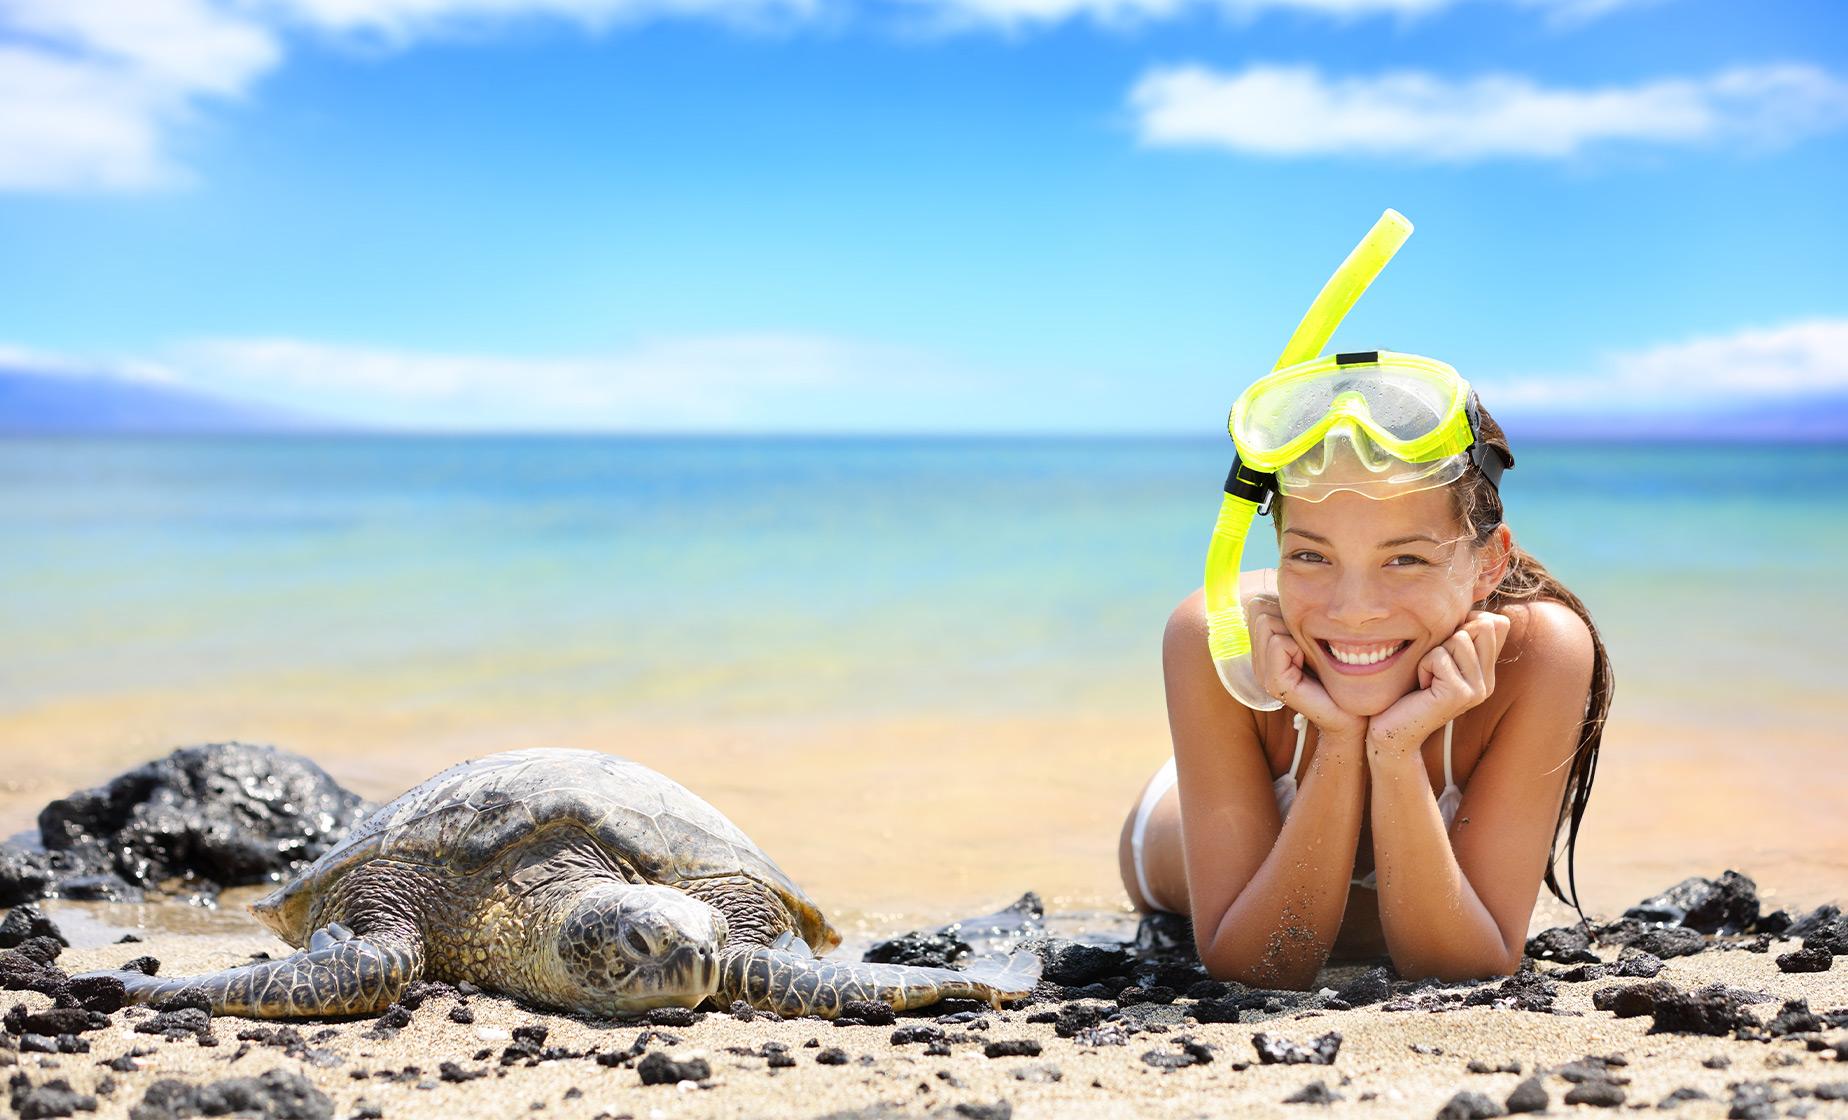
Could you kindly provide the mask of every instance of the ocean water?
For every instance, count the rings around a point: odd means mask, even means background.
[[[1171,607],[1197,586],[1230,448],[1223,440],[449,438],[0,440],[0,836],[28,826],[44,802],[186,743],[239,738],[303,751],[362,794],[385,799],[457,759],[521,745],[589,746],[633,756],[678,778],[722,808],[847,926],[871,936],[995,908],[1031,887],[1074,914],[1122,906],[1115,854],[1122,814],[1167,751],[1160,639]],[[1839,760],[1848,548],[1848,447],[1524,446],[1503,490],[1516,535],[1589,604],[1612,650],[1619,688],[1578,868],[1593,903],[1611,913],[1683,877],[1738,866],[1804,904],[1840,896],[1848,871]],[[1274,563],[1272,533],[1258,530],[1249,563]]]
[[[809,713],[1123,711],[1160,703],[1159,637],[1169,608],[1197,584],[1230,445],[1209,439],[368,438],[14,439],[0,445],[0,712],[123,689],[174,690],[308,680],[390,682],[405,702],[437,706],[452,698],[691,719]],[[1827,723],[1845,713],[1839,685],[1848,572],[1848,447],[1545,444],[1523,448],[1503,490],[1517,537],[1585,600],[1601,625],[1619,674],[1619,711],[1639,716],[1747,722],[1771,704],[1783,718]],[[1274,563],[1269,532],[1258,530],[1248,564]]]

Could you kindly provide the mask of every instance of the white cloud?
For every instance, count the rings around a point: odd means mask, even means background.
[[[1557,406],[1644,407],[1659,411],[1700,410],[1719,404],[1798,400],[1848,394],[1848,318],[1816,318],[1773,327],[1758,327],[1602,355],[1592,372],[1548,377],[1529,375],[1484,384],[1485,400],[1492,394],[1496,409],[1506,405]]]
[[[550,18],[573,22],[593,31],[658,18],[695,18],[735,24],[760,24],[770,21],[796,22],[819,13],[822,0],[258,0],[265,9],[284,19],[323,31],[371,36],[399,45],[418,39],[492,27],[515,19]]]
[[[1331,79],[1310,66],[1257,65],[1230,75],[1193,65],[1155,69],[1139,80],[1129,95],[1141,142],[1155,146],[1207,146],[1272,157],[1347,155],[1458,163],[1500,158],[1555,159],[1576,156],[1590,145],[1615,141],[1675,144],[1723,142],[1767,147],[1848,123],[1848,85],[1809,64],[1734,68],[1704,79],[1663,79],[1627,87],[1545,88],[1526,77],[1498,74],[1457,81],[1413,70]]]
[[[235,97],[280,60],[280,47],[272,33],[252,20],[204,0],[0,0],[0,153],[0,189],[143,189],[183,177],[169,150],[171,129],[192,114],[201,99]]]
[[[101,376],[131,381],[169,385],[175,385],[179,380],[167,365],[143,359],[93,359],[4,344],[0,344],[0,370],[54,377],[76,378]]]
[[[767,333],[647,341],[617,354],[569,357],[489,356],[340,345],[289,339],[223,339],[198,341],[175,348],[172,361],[190,387],[216,394],[373,423],[465,428],[526,427],[561,429],[802,429],[811,415],[817,427],[830,426],[837,415],[856,425],[905,427],[907,413],[919,403],[968,390],[970,379],[931,358],[902,348],[810,335]]]
[[[1298,13],[1344,23],[1370,17],[1424,18],[1460,4],[1466,0],[898,0],[902,4],[951,28],[995,26],[1012,30],[1085,18],[1106,26],[1138,25],[1196,10],[1214,12],[1238,22],[1249,22],[1269,13]],[[1582,23],[1622,8],[1657,4],[1663,0],[1504,0],[1513,6],[1535,10],[1557,23]]]

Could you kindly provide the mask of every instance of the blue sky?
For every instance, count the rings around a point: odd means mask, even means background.
[[[1419,229],[1336,337],[1339,349],[1391,347],[1452,361],[1503,416],[1807,410],[1848,400],[1848,63],[1848,9],[1834,2],[1614,0],[917,0],[873,5],[787,0],[0,0],[0,366],[60,376],[99,370],[357,423],[437,429],[1214,431],[1242,384],[1266,370],[1322,281],[1386,206],[1402,210]]]

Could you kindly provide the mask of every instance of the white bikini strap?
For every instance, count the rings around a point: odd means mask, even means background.
[[[1302,758],[1306,737],[1308,724],[1305,716],[1298,712],[1293,718],[1293,723],[1297,732],[1297,736],[1293,758],[1287,773],[1294,778]]]
[[[1446,723],[1444,738],[1444,768],[1446,788],[1455,785],[1452,770],[1452,736],[1454,725],[1454,720]]]

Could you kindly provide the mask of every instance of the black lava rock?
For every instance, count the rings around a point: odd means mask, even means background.
[[[1732,1120],[1770,1120],[1777,1115],[1776,1106],[1778,1095],[1774,1086],[1767,1082],[1739,1082],[1731,1086],[1733,1094],[1729,1102],[1728,1117]]]
[[[141,1102],[130,1111],[131,1120],[167,1120],[204,1115],[255,1114],[267,1120],[332,1120],[333,1106],[332,1100],[297,1073],[275,1068],[256,1077],[232,1078],[200,1086],[165,1078],[150,1086]]]
[[[1848,955],[1848,918],[1839,917],[1821,924],[1804,935],[1803,946],[1804,950],[1825,951],[1835,956]]]
[[[873,1026],[891,1026],[896,1020],[894,1009],[888,1004],[875,1000],[849,1000],[842,1006],[839,1017],[835,1020],[837,1024],[844,1022]]]
[[[1598,989],[1593,994],[1593,1004],[1596,1009],[1611,1012],[1617,1017],[1624,1018],[1653,1014],[1657,1000],[1682,993],[1679,989],[1667,981],[1652,981],[1645,983],[1623,986],[1614,986]]]
[[[1728,869],[1718,880],[1695,877],[1686,879],[1665,891],[1626,910],[1623,916],[1651,923],[1684,927],[1704,933],[1736,933],[1752,929],[1760,917],[1760,904],[1754,882],[1748,877]]]
[[[439,1077],[442,1081],[452,1083],[460,1083],[482,1078],[488,1075],[485,1069],[472,1070],[464,1069],[456,1063],[451,1061],[442,1061],[439,1066]]]
[[[1684,1086],[1676,1088],[1664,1096],[1655,1106],[1660,1110],[1669,1110],[1677,1107],[1682,1103],[1692,1100],[1704,1100],[1711,1099],[1708,1094],[1696,1088]]]
[[[1235,1023],[1240,1021],[1240,1015],[1244,1005],[1238,997],[1222,999],[1198,1001],[1186,1011],[1187,1016],[1201,1023]]]
[[[1175,1050],[1150,1050],[1140,1057],[1145,1064],[1169,1071],[1213,1062],[1213,1048],[1185,1034],[1170,1040],[1179,1048]]]
[[[985,1044],[983,1050],[984,1055],[989,1058],[1012,1057],[1038,1057],[1042,1051],[1041,1045],[1037,1040],[1027,1039],[994,1040]]]
[[[1803,937],[1824,925],[1842,917],[1841,909],[1833,904],[1825,904],[1799,918],[1794,919],[1783,932],[1785,936],[1793,938]]]
[[[1507,1073],[1518,1074],[1522,1072],[1522,1066],[1519,1061],[1509,1060],[1498,1061],[1493,1063],[1478,1059],[1473,1059],[1465,1066],[1468,1072],[1478,1074],[1492,1074]]]
[[[78,1008],[68,1007],[49,1009],[26,1015],[23,1020],[23,1031],[47,1035],[76,1034],[105,1029],[112,1024],[107,1015]]]
[[[1464,999],[1464,1006],[1505,1006],[1524,1011],[1543,1013],[1552,1011],[1559,986],[1551,979],[1532,970],[1531,962],[1523,962],[1523,967],[1500,984],[1477,989]]]
[[[1722,985],[1715,984],[1696,990],[1665,995],[1656,999],[1652,1011],[1654,1022],[1649,1033],[1684,1033],[1720,1036],[1732,1033],[1736,1028],[1756,1026],[1755,1021],[1745,1009],[1744,1002]]]
[[[843,1049],[830,1047],[822,1049],[816,1055],[816,1064],[835,1066],[848,1064],[850,1057]]]
[[[1344,1098],[1329,1089],[1323,1081],[1317,1080],[1310,1082],[1294,1093],[1284,1098],[1282,1103],[1302,1103],[1327,1105]]]
[[[32,937],[49,937],[67,948],[69,943],[55,923],[41,912],[38,907],[30,904],[21,904],[14,907],[0,923],[0,948],[13,949]]]
[[[1551,1103],[1540,1076],[1532,1076],[1521,1082],[1509,1095],[1506,1100],[1506,1108],[1509,1113],[1545,1112]]]
[[[1804,948],[1776,956],[1776,964],[1780,971],[1787,973],[1812,973],[1828,971],[1832,966],[1833,956],[1826,950],[1819,948]]]
[[[125,986],[119,978],[103,975],[76,976],[66,984],[64,997],[71,1005],[107,1015],[121,1009],[127,1002]]]
[[[1528,940],[1525,951],[1528,956],[1537,959],[1571,964],[1582,963],[1597,963],[1599,959],[1590,949],[1590,936],[1585,924],[1570,926],[1556,927],[1545,930]]]
[[[108,883],[84,885],[83,880],[103,878],[137,889],[179,877],[204,890],[282,878],[313,861],[341,839],[369,806],[305,758],[269,747],[232,743],[184,748],[121,775],[102,787],[81,791],[48,804],[39,815],[40,839],[58,870],[48,889],[61,894],[108,893]]]
[[[957,961],[969,956],[972,950],[968,943],[949,935],[913,931],[873,945],[863,956],[863,961],[873,963],[886,963],[920,967],[954,968]]]
[[[94,1096],[75,1092],[65,1079],[54,1079],[37,1086],[22,1085],[19,1078],[15,1078],[11,1099],[13,1108],[23,1120],[43,1120],[55,1117],[68,1117],[79,1111],[94,1112],[98,1104]]]
[[[1621,1106],[1625,1102],[1626,1094],[1623,1088],[1609,1080],[1589,1080],[1576,1085],[1565,1094],[1565,1102],[1569,1104],[1581,1104],[1609,1108]]]
[[[1504,1107],[1482,1093],[1463,1091],[1455,1094],[1436,1114],[1436,1120],[1484,1120],[1505,1115]]]
[[[1705,936],[1693,929],[1673,926],[1667,926],[1646,931],[1629,943],[1632,948],[1665,959],[1697,954],[1705,950],[1710,944]]]
[[[177,1038],[209,1030],[211,1018],[209,1012],[195,1007],[184,1007],[163,1012],[135,1024],[134,1029],[137,1033],[156,1034]]]
[[[675,1027],[691,1027],[703,1018],[702,1014],[688,1007],[669,1006],[653,1008],[646,1012],[644,1020],[652,1026]]]
[[[1342,987],[1337,993],[1336,998],[1346,1003],[1350,1008],[1373,1005],[1384,1001],[1392,995],[1392,985],[1395,975],[1391,969],[1381,966],[1369,970]]]
[[[1261,1032],[1253,1036],[1252,1042],[1262,1064],[1309,1064],[1328,1065],[1335,1062],[1343,1037],[1337,1032],[1330,1032],[1317,1038],[1308,1046]]]
[[[0,906],[12,906],[45,896],[54,875],[49,854],[39,851],[31,851],[9,843],[0,843]]]
[[[1766,1024],[1765,1030],[1773,1036],[1780,1037],[1792,1034],[1822,1031],[1825,1027],[1825,1021],[1810,1010],[1806,999],[1797,999],[1784,1002],[1778,1013]]]
[[[1069,987],[1078,987],[1097,982],[1106,977],[1123,974],[1128,965],[1128,955],[1122,948],[1106,948],[1052,937],[1035,947],[1043,963],[1042,978]]]
[[[1607,975],[1619,977],[1652,978],[1658,975],[1664,966],[1663,960],[1654,954],[1633,946],[1628,946],[1623,949],[1617,962],[1608,967]]]
[[[679,1062],[663,1051],[650,1051],[637,1063],[636,1068],[642,1085],[675,1084],[681,1081],[702,1081],[711,1077],[710,1066],[704,1058],[693,1057]]]

